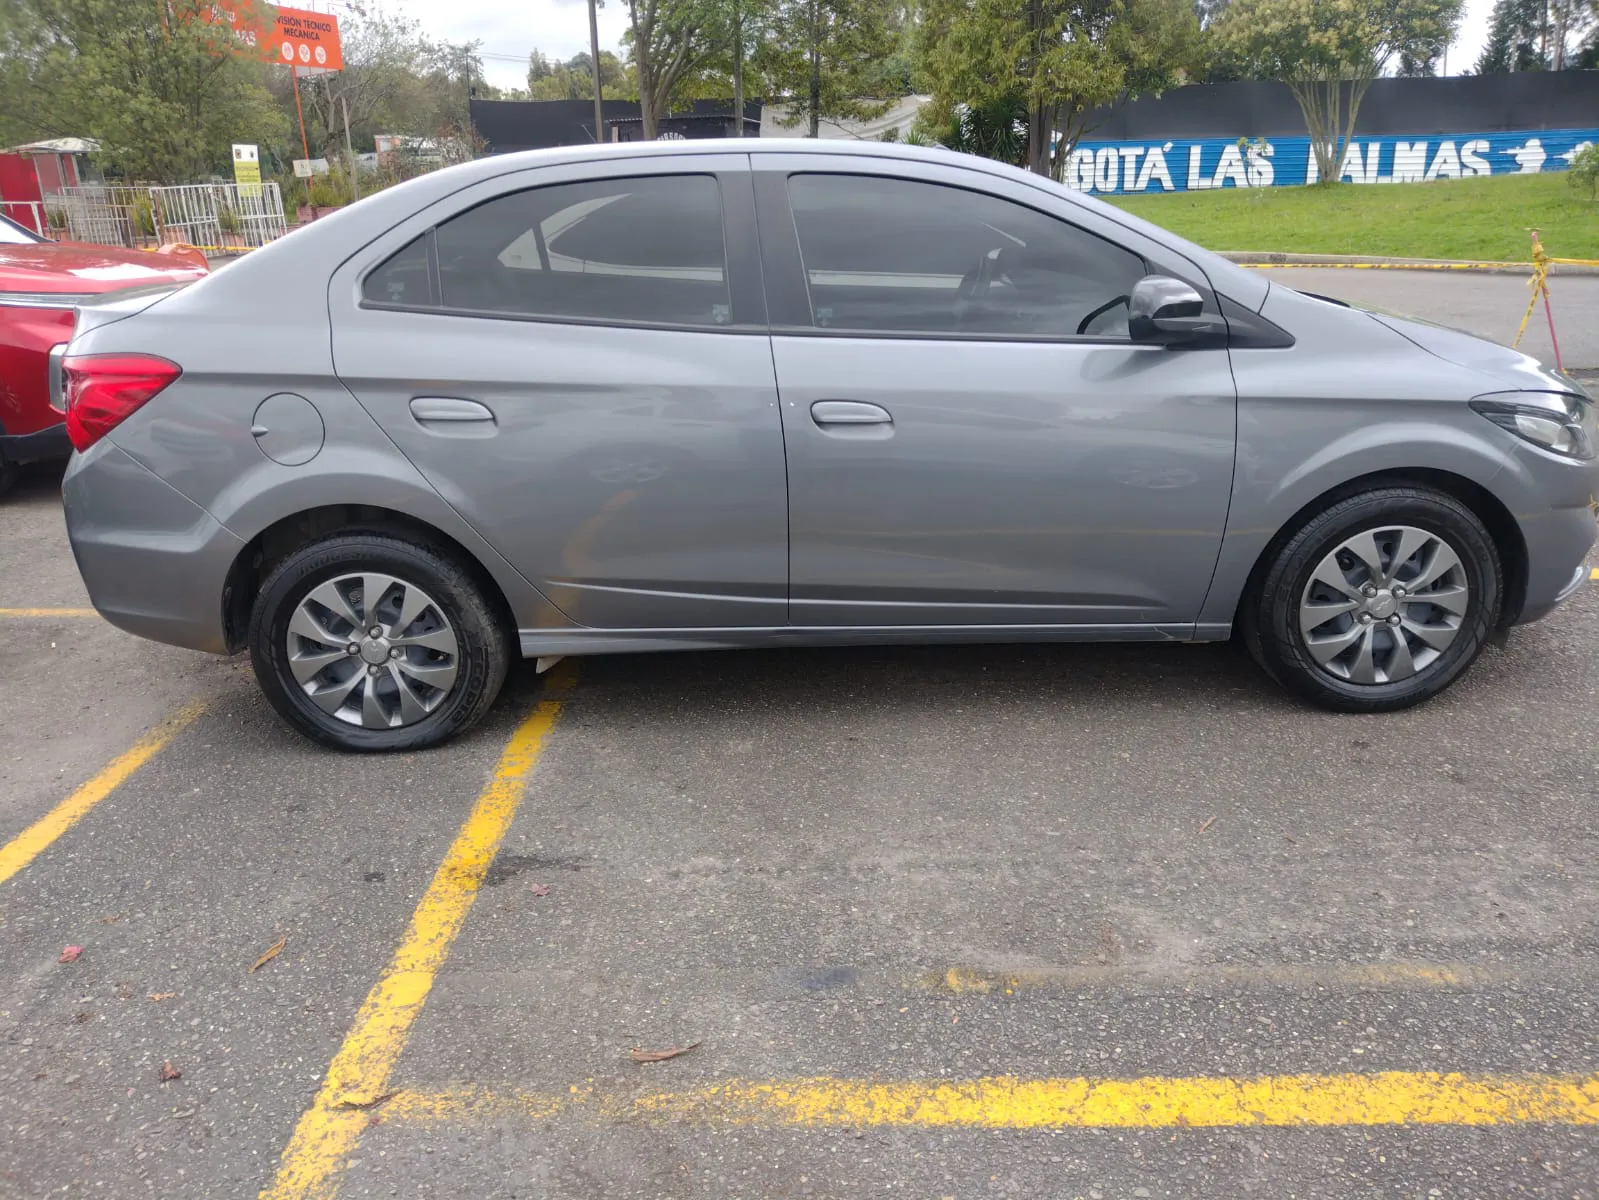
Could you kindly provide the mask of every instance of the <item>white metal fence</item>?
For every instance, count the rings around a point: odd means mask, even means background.
[[[144,249],[175,241],[197,246],[209,253],[227,253],[261,246],[287,232],[279,184],[268,182],[260,184],[205,184],[164,187],[139,187],[119,185],[87,185],[63,188],[44,201],[46,220],[69,240]]]

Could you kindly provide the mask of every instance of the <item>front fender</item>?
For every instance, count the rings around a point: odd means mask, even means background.
[[[1374,401],[1366,413],[1349,404],[1325,407],[1323,420],[1308,419],[1307,406],[1281,401],[1240,408],[1239,437],[1232,502],[1215,575],[1199,621],[1216,631],[1231,624],[1251,572],[1271,541],[1301,512],[1325,495],[1359,479],[1419,470],[1452,475],[1488,490],[1515,512],[1512,497],[1501,494],[1514,458],[1490,425],[1461,404],[1458,422],[1448,419],[1445,405],[1425,402],[1426,413],[1385,414],[1383,410],[1410,406],[1397,402]],[[1517,482],[1510,492],[1528,495],[1530,484]]]

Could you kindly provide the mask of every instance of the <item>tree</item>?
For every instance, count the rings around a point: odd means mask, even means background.
[[[1027,148],[1024,162],[1033,171],[1058,177],[1071,150],[1089,127],[1095,111],[1145,92],[1157,92],[1173,83],[1195,54],[1199,23],[1192,0],[927,0],[920,17],[919,71],[932,93],[936,111],[954,115],[962,107],[979,111],[1002,99],[1019,96],[1026,111]]]
[[[725,0],[628,0],[630,24],[627,40],[636,80],[644,138],[652,141],[657,135],[660,119],[669,109],[670,101],[686,78],[702,69],[727,46],[730,9]]]
[[[1541,46],[1547,35],[1547,12],[1544,0],[1497,0],[1493,8],[1488,37],[1475,68],[1476,74],[1498,74],[1544,69],[1546,65]]]
[[[895,91],[888,67],[896,46],[900,13],[896,0],[778,0],[753,61],[774,94],[788,101],[790,124],[805,123],[810,137],[818,137],[821,120],[869,119],[885,112]]]
[[[1547,54],[1550,69],[1558,71],[1571,68],[1579,61],[1592,42],[1585,43],[1583,35],[1591,33],[1599,19],[1599,3],[1594,0],[1549,0]],[[1579,40],[1574,54],[1570,45],[1573,38]]]
[[[309,140],[325,154],[330,148],[342,149],[346,105],[354,141],[366,146],[376,133],[398,133],[422,136],[435,133],[434,122],[443,97],[431,94],[425,80],[439,59],[441,48],[428,40],[414,21],[395,15],[368,15],[352,12],[341,21],[341,41],[345,66],[342,71],[301,82]]]
[[[159,183],[188,182],[225,168],[233,141],[268,142],[286,133],[286,120],[264,85],[270,69],[243,42],[232,23],[214,18],[211,0],[7,0],[0,9],[0,107],[8,141],[54,136],[86,136],[101,143],[98,159],[110,169],[136,179]],[[243,18],[260,18],[256,0],[239,0],[235,7]]]
[[[1215,28],[1219,47],[1246,63],[1256,77],[1278,79],[1287,84],[1303,113],[1321,181],[1335,182],[1339,178],[1346,147],[1354,130],[1360,105],[1371,83],[1397,58],[1408,53],[1413,59],[1425,56],[1429,47],[1449,43],[1460,17],[1463,0],[1233,0]]]
[[[1589,143],[1581,147],[1572,159],[1568,175],[1568,181],[1574,188],[1587,190],[1591,200],[1599,194],[1599,144]]]
[[[550,63],[534,50],[535,61],[542,61],[542,70],[536,76],[535,66],[530,64],[528,77],[530,98],[534,100],[575,100],[592,99],[594,94],[591,60],[589,52],[579,52],[566,62]],[[635,88],[628,68],[613,54],[603,50],[600,55],[601,90],[604,97],[621,98],[630,96]]]
[[[973,106],[962,103],[951,112],[941,112],[932,106],[925,106],[919,114],[913,131],[936,143],[961,152],[977,155],[1019,166],[1026,166],[1028,109],[1025,100],[1019,91]]]

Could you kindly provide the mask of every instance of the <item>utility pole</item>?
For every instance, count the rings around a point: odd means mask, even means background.
[[[605,141],[599,43],[597,25],[597,0],[588,0],[588,10],[591,46],[591,69],[594,98],[594,139],[597,144]]]
[[[352,197],[352,202],[359,200],[358,165],[353,150],[350,122],[346,92],[341,91],[340,99],[344,121],[347,156]]]

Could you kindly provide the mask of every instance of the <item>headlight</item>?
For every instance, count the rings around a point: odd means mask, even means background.
[[[1599,445],[1599,419],[1593,402],[1577,395],[1551,392],[1505,393],[1472,400],[1471,407],[1483,416],[1525,440],[1558,455],[1579,460],[1593,460]]]

